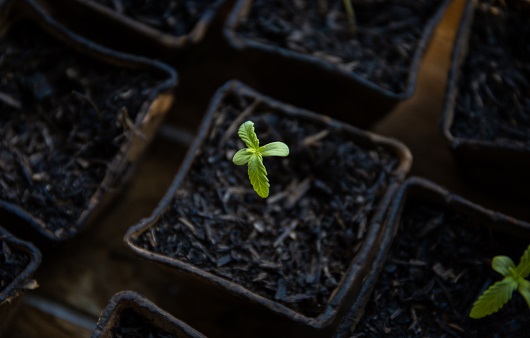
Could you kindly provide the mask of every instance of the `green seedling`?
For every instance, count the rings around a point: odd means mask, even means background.
[[[497,256],[493,258],[492,265],[492,269],[504,276],[504,278],[490,286],[476,301],[470,313],[470,318],[481,318],[496,312],[510,300],[515,290],[520,293],[530,308],[530,281],[525,279],[530,273],[530,244],[521,258],[519,265],[517,267],[510,258],[506,256]]]
[[[352,0],[343,0],[344,7],[345,9],[349,24],[349,30],[352,35],[356,33],[356,18],[354,9],[352,4]]]
[[[233,157],[233,162],[237,165],[243,165],[248,164],[248,175],[253,188],[260,197],[265,198],[269,196],[269,182],[266,169],[263,163],[263,157],[272,156],[280,156],[284,157],[289,155],[289,149],[287,145],[281,142],[272,142],[260,147],[259,144],[259,140],[254,130],[254,123],[251,121],[246,121],[238,128],[238,134],[247,147],[239,150]]]

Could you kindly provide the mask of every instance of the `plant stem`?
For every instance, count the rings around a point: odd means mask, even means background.
[[[343,0],[344,5],[347,16],[349,23],[349,30],[352,35],[356,33],[357,28],[356,27],[356,21],[355,12],[352,4],[352,0]]]

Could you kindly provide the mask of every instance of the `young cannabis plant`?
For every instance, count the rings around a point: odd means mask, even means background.
[[[260,197],[265,198],[269,196],[269,183],[266,169],[263,163],[263,157],[272,156],[281,156],[286,157],[289,153],[289,149],[287,145],[281,142],[272,142],[260,147],[259,144],[259,140],[254,130],[254,123],[251,121],[246,121],[239,127],[238,132],[239,137],[243,140],[247,147],[239,150],[233,157],[233,162],[237,165],[243,165],[248,164],[248,175],[253,188]]]
[[[516,267],[512,260],[506,256],[497,256],[493,258],[492,265],[492,269],[504,276],[504,279],[493,284],[480,296],[474,304],[470,314],[470,318],[481,318],[496,312],[510,300],[514,291],[517,290],[523,297],[530,308],[530,281],[525,279],[530,273],[530,244],[521,258],[519,265]]]

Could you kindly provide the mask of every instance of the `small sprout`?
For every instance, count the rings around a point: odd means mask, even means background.
[[[530,308],[530,281],[525,279],[530,273],[530,244],[521,258],[519,265],[516,267],[512,260],[506,256],[497,256],[493,258],[492,265],[492,269],[504,276],[504,279],[493,284],[476,300],[469,316],[476,319],[481,318],[496,312],[510,300],[514,291],[518,290]]]
[[[239,137],[243,140],[247,147],[239,150],[233,157],[233,162],[237,165],[243,165],[248,164],[248,175],[253,188],[260,197],[265,198],[269,196],[269,183],[266,169],[263,163],[263,157],[272,156],[285,156],[289,155],[289,149],[287,145],[281,142],[272,142],[260,147],[259,144],[259,140],[254,130],[254,123],[251,121],[246,121],[239,127],[238,132]]]
[[[353,35],[355,35],[357,29],[355,12],[352,4],[352,0],[343,0],[343,2],[348,20],[349,24],[349,32]]]

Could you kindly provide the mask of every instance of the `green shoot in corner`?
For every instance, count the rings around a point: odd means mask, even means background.
[[[504,276],[504,278],[490,286],[476,301],[470,313],[470,317],[476,319],[481,318],[496,312],[510,300],[514,291],[517,290],[522,296],[530,308],[530,281],[525,279],[530,273],[530,244],[521,258],[519,265],[516,267],[512,260],[506,256],[497,256],[493,258],[492,265],[492,269]]]
[[[356,17],[354,9],[352,4],[352,0],[343,0],[343,2],[348,20],[349,24],[349,30],[350,34],[355,35],[357,30]]]
[[[289,149],[287,145],[281,142],[272,142],[260,147],[259,144],[259,140],[254,130],[254,123],[251,121],[246,121],[238,128],[238,134],[247,147],[239,150],[233,157],[233,162],[237,165],[243,165],[248,164],[248,174],[251,184],[258,195],[263,198],[267,198],[269,194],[269,182],[266,169],[263,163],[263,157],[272,156],[280,156],[284,157],[289,155]]]

